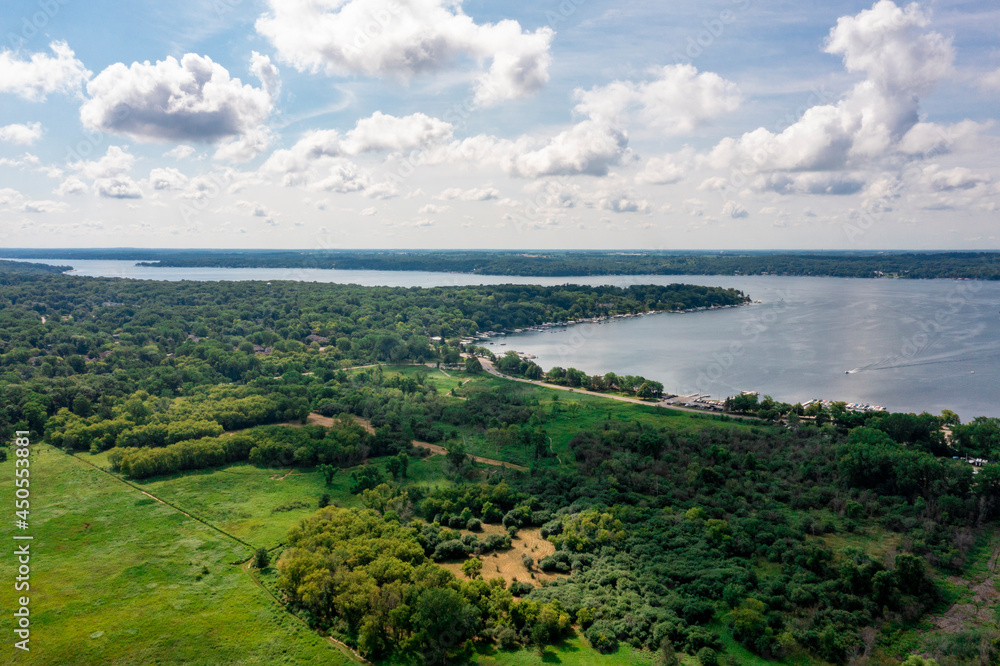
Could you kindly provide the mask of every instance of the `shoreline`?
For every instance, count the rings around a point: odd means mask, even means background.
[[[760,300],[753,301],[748,298],[746,302],[736,304],[703,306],[681,310],[651,310],[643,312],[601,316],[556,322],[548,322],[519,329],[505,329],[501,331],[486,331],[460,340],[460,344],[474,344],[478,341],[486,341],[510,334],[517,334],[533,332],[543,332],[559,328],[565,328],[579,324],[601,324],[620,319],[628,319],[660,314],[687,314],[697,312],[735,308],[761,304]]]
[[[0,260],[58,265],[52,262],[93,261],[118,261],[142,268],[239,270],[311,270],[339,272],[419,273],[497,278],[539,279],[582,278],[592,279],[607,278],[656,278],[671,277],[680,279],[689,278],[757,278],[761,277],[782,278],[809,278],[855,280],[938,281],[996,282],[999,278],[987,278],[972,276],[952,276],[912,277],[894,274],[869,275],[865,276],[805,273],[778,273],[765,271],[756,273],[714,272],[681,273],[673,272],[637,273],[605,272],[597,273],[563,272],[551,274],[486,272],[481,270],[465,271],[419,268],[342,268],[311,266],[231,266],[203,264],[199,265],[164,265],[158,260],[130,259],[99,259],[18,257],[0,256]],[[122,277],[117,275],[81,276],[82,277]],[[135,279],[158,279],[152,277]]]

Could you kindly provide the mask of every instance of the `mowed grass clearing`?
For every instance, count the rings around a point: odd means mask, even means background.
[[[283,610],[238,567],[228,563],[249,557],[250,550],[204,525],[49,446],[33,445],[30,524],[31,544],[31,652],[15,651],[10,642],[0,649],[0,662],[32,664],[345,664],[350,662],[334,647]],[[0,558],[0,580],[14,581],[14,557]],[[0,464],[3,487],[13,488],[13,459]],[[3,608],[13,609],[16,594],[12,585],[4,585]],[[11,616],[5,613],[4,628],[11,637]]]
[[[565,666],[651,666],[654,662],[654,655],[648,652],[636,650],[623,643],[615,653],[603,654],[591,648],[583,638],[577,633],[547,648],[544,655],[539,655],[536,649],[522,649],[514,651],[507,651],[485,646],[478,651],[475,661],[476,665],[531,666],[540,666],[544,664],[561,664]]]
[[[361,497],[350,493],[351,475],[359,467],[339,470],[334,476],[330,485],[326,485],[324,476],[313,469],[262,468],[246,463],[237,463],[220,468],[189,471],[132,483],[153,495],[182,508],[186,511],[257,547],[272,548],[283,542],[290,528],[317,510],[319,496],[328,492],[333,503],[350,508],[362,508]],[[406,483],[420,486],[427,490],[452,485],[443,472],[444,456],[433,456],[425,459],[410,458]],[[374,459],[369,464],[379,468],[387,480],[392,476],[386,471],[384,459]],[[97,464],[101,464],[101,455],[77,454]]]
[[[745,429],[771,427],[710,414],[699,414],[661,407],[654,404],[640,404],[572,391],[542,387],[486,375],[472,375],[452,372],[456,378],[461,374],[470,383],[457,390],[459,395],[480,387],[511,386],[520,391],[530,400],[536,400],[546,413],[540,426],[551,439],[551,452],[558,456],[534,461],[534,451],[522,446],[499,448],[488,443],[481,431],[471,427],[453,427],[462,434],[462,439],[443,442],[446,447],[462,442],[469,453],[526,466],[537,464],[549,466],[570,463],[573,457],[567,443],[580,432],[597,432],[603,429],[604,422],[636,422],[648,427],[667,428],[672,434],[681,436],[707,429]]]

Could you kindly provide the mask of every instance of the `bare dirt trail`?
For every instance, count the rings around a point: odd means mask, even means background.
[[[493,466],[505,467],[522,471],[529,471],[528,467],[504,461],[472,455],[468,455],[473,461]],[[439,445],[421,441],[413,440],[412,442],[413,446],[426,449],[431,451],[432,455],[445,455],[449,452],[446,447]],[[368,432],[374,434],[375,430],[368,420],[358,416],[353,416],[356,422],[363,426]],[[329,418],[316,414],[309,414],[309,422],[313,424],[313,416],[317,417],[316,425],[325,425],[318,420]],[[333,420],[329,419],[331,426]]]
[[[995,584],[998,579],[998,560],[1000,560],[1000,540],[994,543],[994,547],[983,569],[972,574],[967,580],[957,576],[951,576],[946,579],[955,586],[966,588],[972,597],[963,603],[955,603],[943,614],[930,620],[936,628],[946,633],[957,633],[992,623],[1000,594]]]

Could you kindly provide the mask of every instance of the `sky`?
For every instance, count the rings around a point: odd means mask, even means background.
[[[929,0],[913,3],[800,0],[616,0],[469,0],[131,0],[6,0],[0,22],[0,247],[757,249],[1000,249],[1000,6],[993,0]]]

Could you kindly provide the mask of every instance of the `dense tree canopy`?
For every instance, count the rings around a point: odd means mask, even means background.
[[[324,492],[321,509],[290,532],[283,551],[274,553],[280,592],[313,627],[331,632],[376,662],[461,663],[483,645],[546,647],[576,627],[593,648],[610,653],[622,644],[724,662],[728,635],[753,653],[845,663],[877,645],[886,664],[906,657],[893,641],[917,628],[950,591],[941,581],[981,557],[1000,512],[1000,466],[979,460],[978,474],[962,457],[1000,460],[998,419],[979,418],[963,425],[954,415],[855,413],[841,405],[787,405],[763,396],[734,396],[727,409],[762,418],[749,424],[723,415],[684,415],[641,403],[615,413],[599,398],[569,402],[567,393],[489,377],[474,362],[459,364],[462,337],[479,331],[606,314],[743,302],[740,292],[686,286],[615,288],[515,286],[409,290],[287,283],[166,283],[69,277],[31,266],[0,264],[0,436],[24,429],[71,454],[106,456],[113,471],[136,480],[238,463],[316,469],[329,485],[339,477],[356,509],[338,508]],[[496,360],[501,371],[575,387],[655,398],[664,388],[647,378],[612,374],[590,377],[571,368],[542,368],[513,354]],[[504,552],[527,529],[548,541],[546,554],[524,558],[527,570],[546,575],[546,582],[485,580],[480,559]],[[991,633],[978,625],[933,648],[956,664],[997,655]],[[446,452],[434,484],[412,480],[411,456],[428,455],[413,440],[443,445]],[[424,364],[447,363],[461,379],[450,393],[438,392]],[[522,462],[526,471],[475,465],[468,453]],[[382,362],[421,364],[398,373],[383,369]],[[331,418],[323,427],[304,423],[310,412]],[[464,572],[456,578],[442,562]]]

